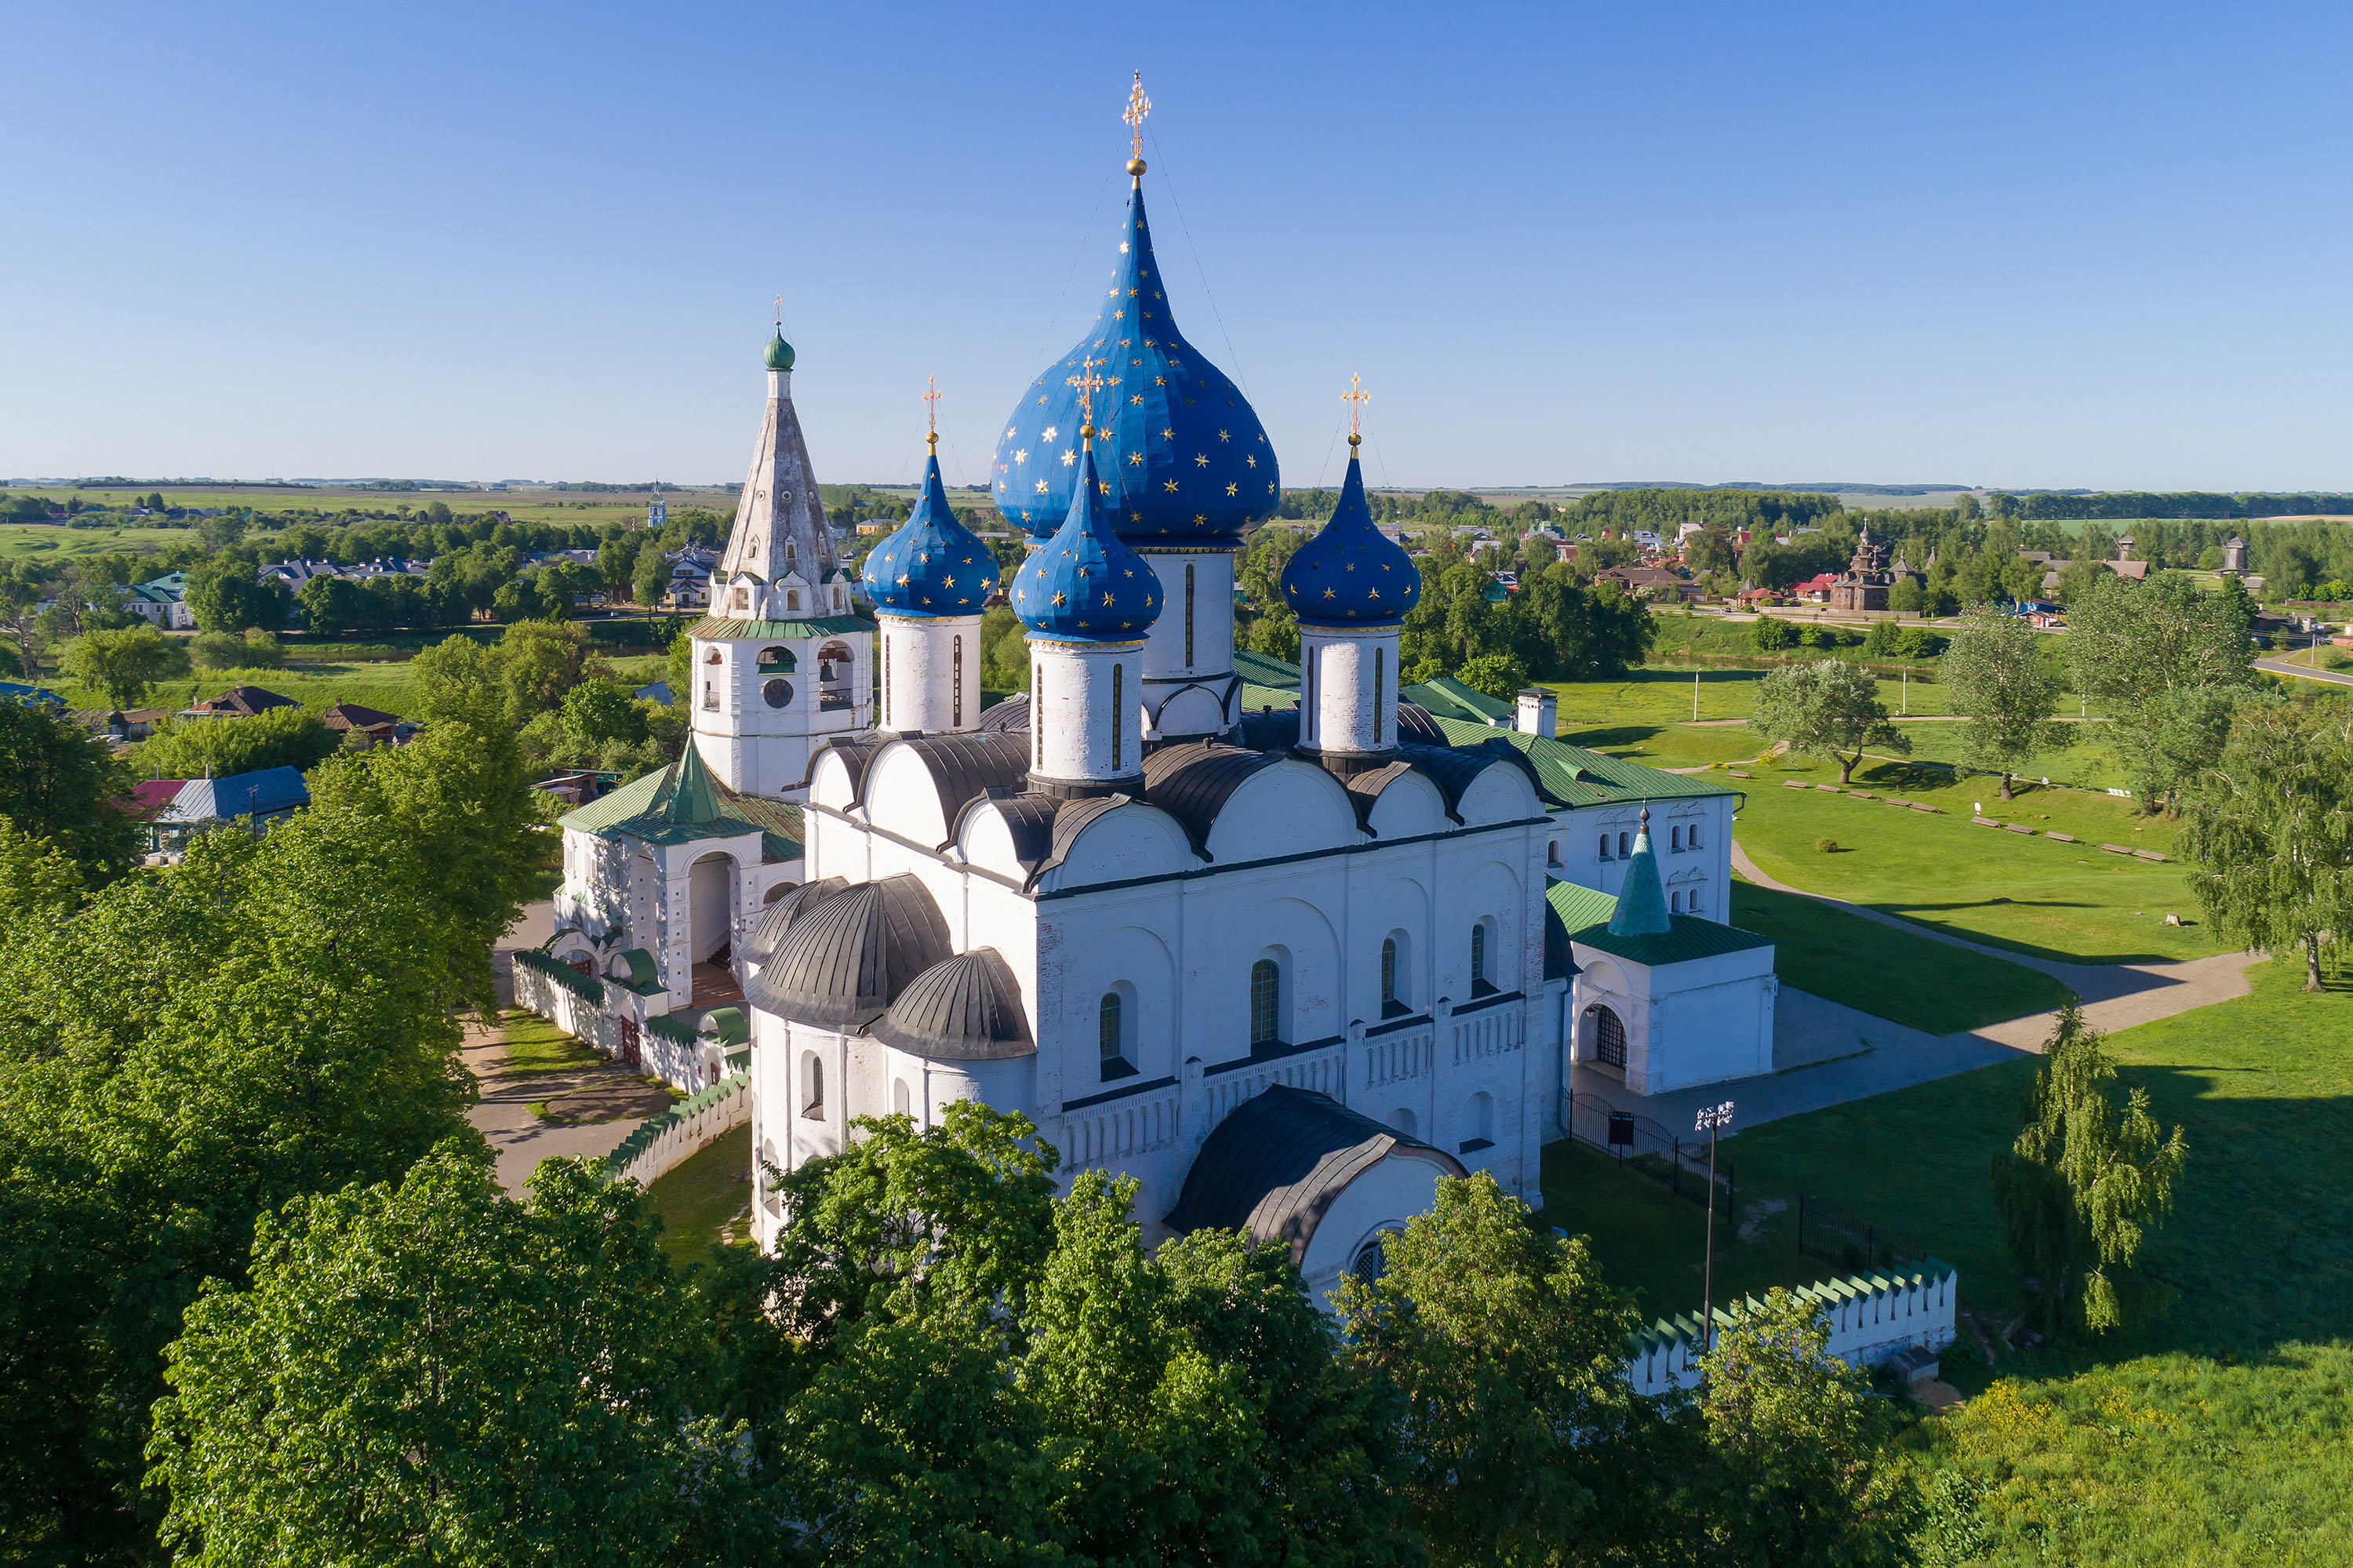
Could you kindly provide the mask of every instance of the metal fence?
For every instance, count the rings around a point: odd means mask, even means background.
[[[1667,1187],[1672,1194],[1701,1205],[1706,1203],[1709,1186],[1709,1148],[1707,1139],[1684,1135],[1651,1118],[1620,1111],[1606,1100],[1590,1093],[1567,1095],[1567,1136],[1609,1156],[1625,1170],[1645,1175]],[[1736,1179],[1734,1164],[1719,1155],[1715,1171],[1721,1215],[1729,1224],[1736,1221]]]
[[[1868,1217],[1811,1197],[1800,1196],[1798,1201],[1798,1245],[1800,1252],[1852,1270],[1874,1270],[1880,1264],[1927,1256],[1927,1253],[1915,1237],[1898,1233]]]

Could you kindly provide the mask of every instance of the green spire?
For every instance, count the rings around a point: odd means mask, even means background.
[[[648,814],[674,824],[696,824],[710,821],[720,816],[719,789],[699,755],[699,750],[690,735],[680,760],[672,766]]]
[[[1648,807],[1643,810],[1624,882],[1607,928],[1618,936],[1664,934],[1672,929],[1669,909],[1652,849],[1649,830]]]
[[[792,345],[785,340],[779,328],[766,350],[765,360],[766,368],[772,371],[789,372],[794,366],[796,354]]]

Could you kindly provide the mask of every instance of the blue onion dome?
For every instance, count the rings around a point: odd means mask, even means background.
[[[1229,378],[1183,338],[1170,315],[1151,245],[1139,178],[1131,196],[1126,232],[1107,299],[1087,335],[1039,376],[1008,418],[993,458],[992,491],[1000,511],[1036,538],[1054,532],[1068,514],[1075,490],[1082,401],[1071,380],[1090,372],[1104,379],[1092,405],[1099,414],[1094,450],[1110,487],[1103,500],[1113,528],[1126,540],[1180,546],[1232,546],[1256,523],[1274,514],[1280,495],[1276,457],[1257,415]]]
[[[1361,626],[1399,622],[1418,602],[1421,589],[1419,573],[1404,549],[1377,530],[1368,512],[1354,438],[1344,487],[1336,509],[1319,532],[1293,556],[1282,572],[1281,586],[1287,603],[1302,623],[1335,626]]]
[[[1116,641],[1142,638],[1161,611],[1162,593],[1156,575],[1107,524],[1104,500],[1111,487],[1097,477],[1092,445],[1079,458],[1077,493],[1060,528],[1031,553],[1016,574],[1012,607],[1033,636],[1055,641]]]
[[[771,371],[789,372],[794,366],[796,357],[795,349],[783,338],[779,328],[765,352],[765,366]]]
[[[956,518],[946,498],[935,450],[928,461],[924,488],[910,517],[869,553],[863,567],[863,585],[880,614],[915,618],[979,615],[999,580],[999,569],[989,548]]]

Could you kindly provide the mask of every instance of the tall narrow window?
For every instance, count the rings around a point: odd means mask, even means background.
[[[1124,666],[1114,662],[1112,673],[1111,735],[1112,767],[1114,775],[1120,770],[1124,736]]]
[[[1033,733],[1034,767],[1042,771],[1043,758],[1042,662],[1033,662],[1031,702],[1031,726]]]
[[[964,645],[961,634],[955,634],[952,640],[952,668],[953,686],[952,707],[952,727],[961,730],[963,715],[963,698]]]
[[[1380,979],[1381,991],[1380,997],[1385,1008],[1397,1001],[1397,944],[1394,938],[1386,938],[1382,944]]]
[[[821,1061],[813,1052],[804,1057],[804,1118],[823,1120],[825,1116],[823,1071]]]
[[[1185,567],[1185,662],[1189,673],[1194,664],[1195,588],[1195,565],[1189,561]]]
[[[1377,646],[1375,652],[1374,725],[1374,740],[1377,747],[1383,742],[1383,720],[1386,674],[1385,668],[1385,648]]]
[[[886,631],[882,640],[882,684],[883,728],[891,727],[894,710],[892,685],[892,658],[893,639]]]
[[[1472,977],[1474,986],[1487,980],[1486,964],[1486,931],[1483,924],[1474,924],[1472,929]]]
[[[1122,1001],[1117,991],[1106,991],[1099,1001],[1099,1049],[1101,1060],[1107,1063],[1122,1056]]]
[[[794,542],[788,539],[786,545],[786,564],[788,571],[794,570],[796,567],[796,551]]]
[[[1279,1011],[1281,979],[1279,965],[1272,959],[1261,959],[1253,964],[1250,978],[1250,1043],[1253,1047],[1280,1043]]]

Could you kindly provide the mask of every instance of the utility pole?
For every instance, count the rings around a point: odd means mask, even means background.
[[[1713,1334],[1712,1296],[1713,1228],[1716,1200],[1715,1182],[1716,1145],[1719,1130],[1728,1127],[1735,1109],[1734,1102],[1728,1100],[1714,1107],[1704,1107],[1698,1112],[1696,1130],[1705,1132],[1709,1139],[1709,1181],[1707,1192],[1706,1251],[1704,1268],[1703,1355],[1712,1352]]]
[[[1700,672],[1695,669],[1694,674],[1694,698],[1693,719],[1696,723],[1700,718]]]

